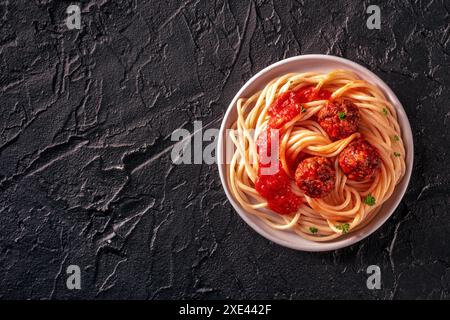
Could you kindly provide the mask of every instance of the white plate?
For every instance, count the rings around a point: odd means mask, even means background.
[[[411,129],[407,116],[399,100],[389,87],[377,76],[366,68],[346,59],[327,55],[317,55],[313,54],[293,57],[280,61],[265,68],[250,79],[238,92],[230,104],[222,122],[218,141],[217,158],[221,181],[229,201],[244,221],[257,232],[266,238],[280,245],[294,249],[305,251],[327,251],[342,248],[353,244],[363,239],[378,229],[392,214],[400,202],[405,192],[410,179],[413,162],[413,141]],[[364,227],[343,237],[324,243],[315,242],[304,239],[292,232],[272,229],[257,217],[246,212],[230,193],[227,171],[228,166],[225,162],[225,132],[237,119],[235,104],[240,97],[249,97],[254,93],[262,89],[270,80],[291,72],[302,72],[315,71],[325,73],[335,69],[342,69],[351,70],[362,79],[377,85],[397,110],[398,120],[402,131],[401,133],[406,151],[406,171],[404,177],[396,187],[393,194],[384,204],[374,219]]]

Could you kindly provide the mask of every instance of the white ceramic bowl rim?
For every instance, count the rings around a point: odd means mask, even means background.
[[[404,109],[397,97],[384,81],[366,68],[356,63],[346,59],[335,56],[316,54],[291,57],[273,64],[265,68],[252,77],[238,92],[230,104],[223,119],[219,133],[217,153],[217,160],[220,178],[225,192],[231,204],[243,220],[258,233],[268,239],[280,245],[297,250],[308,251],[326,251],[339,249],[353,244],[365,238],[377,230],[392,214],[400,202],[407,188],[411,175],[413,163],[413,139],[410,124]],[[375,218],[366,226],[343,237],[327,242],[315,242],[304,239],[299,236],[287,231],[273,230],[257,217],[246,212],[234,198],[229,190],[227,174],[227,165],[224,159],[225,132],[234,121],[229,119],[238,99],[260,79],[274,74],[270,79],[280,76],[284,73],[277,74],[277,70],[290,65],[307,63],[320,60],[321,64],[307,69],[319,71],[337,69],[337,68],[350,70],[356,73],[359,77],[377,85],[383,92],[396,109],[399,123],[402,131],[402,136],[406,151],[406,171],[404,176],[397,186],[390,198],[385,202]],[[326,64],[335,65],[331,68],[327,68]],[[262,88],[250,91],[255,92]]]

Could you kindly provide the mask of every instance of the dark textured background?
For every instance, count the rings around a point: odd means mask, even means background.
[[[26,1],[2,0],[0,8],[0,298],[301,298],[450,298],[450,170],[448,165],[450,112],[449,1],[444,1],[247,1],[85,1],[82,5],[82,29],[69,31],[65,24],[65,10],[71,2],[42,0]],[[412,179],[407,194],[390,220],[369,238],[348,248],[328,253],[297,252],[271,243],[252,231],[234,212],[223,193],[216,165],[173,165],[170,159],[171,134],[177,127],[192,130],[194,120],[200,120],[211,128],[218,128],[225,110],[235,93],[254,74],[266,66],[287,57],[308,53],[323,53],[346,57],[371,69],[389,84],[404,105],[412,126],[415,142],[415,160]],[[382,290],[369,291],[366,287],[366,267],[372,264],[380,265],[382,272]],[[75,263],[82,268],[82,290],[66,290],[66,267]],[[369,4],[381,5],[382,30],[367,30],[365,10]]]

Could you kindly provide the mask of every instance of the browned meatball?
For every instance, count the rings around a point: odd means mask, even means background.
[[[298,187],[308,196],[314,198],[320,198],[326,196],[334,189],[336,173],[331,161],[323,157],[311,157],[305,159],[299,163],[295,173],[295,180]]]
[[[363,138],[361,138],[351,142],[339,155],[339,164],[344,173],[346,174],[349,179],[358,181],[371,178],[380,165],[380,157],[377,150]]]
[[[333,101],[329,101],[318,113],[318,122],[320,125],[326,132],[333,141],[345,138],[349,136],[357,131],[360,118],[358,107],[349,100],[339,98]]]

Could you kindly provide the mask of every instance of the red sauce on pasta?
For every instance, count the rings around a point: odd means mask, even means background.
[[[321,90],[317,92],[313,86],[309,86],[295,91],[289,91],[282,94],[273,102],[268,111],[270,117],[267,128],[258,138],[256,143],[259,163],[258,176],[255,183],[255,188],[259,194],[265,198],[268,202],[268,207],[272,210],[280,214],[290,214],[296,212],[302,203],[302,198],[293,193],[291,189],[291,181],[282,166],[278,161],[278,167],[269,174],[264,174],[262,170],[270,168],[271,164],[268,160],[271,155],[271,136],[276,137],[275,135],[281,132],[271,130],[280,129],[287,123],[292,120],[302,112],[306,111],[302,104],[308,102],[319,100],[328,100],[332,94],[329,91]]]

